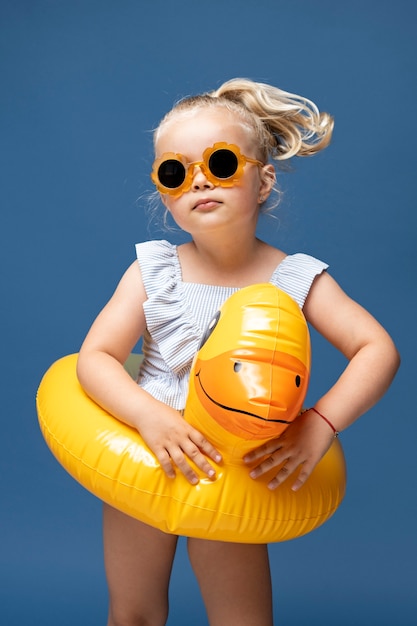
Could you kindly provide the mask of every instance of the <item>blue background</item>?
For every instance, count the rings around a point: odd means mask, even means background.
[[[314,533],[296,541],[271,546],[276,622],[285,626],[414,625],[417,612],[416,529],[416,427],[414,393],[416,381],[416,95],[416,4],[411,0],[353,0],[344,3],[331,0],[213,0],[199,3],[127,0],[2,0],[0,4],[1,136],[1,306],[2,352],[0,592],[1,621],[9,626],[38,623],[44,626],[105,625],[107,595],[102,563],[100,503],[67,475],[48,451],[37,426],[35,394],[42,375],[56,358],[77,350],[91,322],[111,294],[121,274],[133,258],[133,243],[151,237],[166,237],[156,226],[148,227],[144,195],[150,191],[151,130],[179,96],[207,90],[234,76],[245,76],[305,95],[336,117],[334,140],[330,148],[313,159],[297,160],[293,171],[280,177],[285,196],[276,220],[262,220],[259,234],[288,252],[305,251],[327,260],[336,279],[386,326],[402,352],[402,369],[381,403],[342,435],[349,471],[348,495],[333,519]],[[206,625],[204,610],[181,541],[172,577],[170,626]],[[315,398],[328,387],[344,365],[341,357],[313,334],[314,360],[310,395]]]

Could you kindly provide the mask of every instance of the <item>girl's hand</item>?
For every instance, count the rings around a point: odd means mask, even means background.
[[[330,427],[317,415],[313,411],[309,410],[298,416],[288,427],[280,437],[269,441],[246,455],[243,460],[249,464],[255,464],[254,468],[250,472],[250,476],[255,479],[271,471],[271,469],[282,465],[276,475],[268,484],[268,488],[275,489],[301,466],[301,469],[296,480],[292,486],[293,491],[297,491],[306,481],[317,464],[329,448],[334,438],[334,434]]]
[[[176,474],[175,467],[177,467],[191,484],[196,484],[200,481],[198,475],[188,461],[192,460],[193,464],[211,479],[215,477],[216,471],[206,458],[208,457],[218,464],[221,460],[221,455],[202,434],[185,421],[183,417],[176,411],[168,408],[167,410],[161,410],[157,418],[153,418],[140,425],[140,433],[146,443],[155,455],[168,477],[174,478]]]

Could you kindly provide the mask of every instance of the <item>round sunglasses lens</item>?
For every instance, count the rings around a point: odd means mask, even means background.
[[[186,172],[183,164],[179,161],[175,159],[168,159],[162,163],[159,167],[158,172],[158,177],[160,182],[164,187],[168,188],[173,189],[177,188],[181,186],[185,179]]]
[[[212,153],[209,159],[209,168],[212,174],[218,178],[223,179],[227,179],[234,175],[238,168],[238,160],[236,155],[230,149],[219,149]]]

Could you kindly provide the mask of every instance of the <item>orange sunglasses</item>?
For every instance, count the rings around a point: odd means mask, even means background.
[[[207,179],[215,186],[232,187],[241,179],[246,162],[260,166],[264,165],[261,161],[247,157],[242,154],[238,146],[224,142],[219,142],[210,147],[205,149],[201,161],[188,163],[183,155],[169,152],[165,153],[154,161],[151,177],[159,192],[173,196],[179,196],[191,188],[195,167],[199,166]]]

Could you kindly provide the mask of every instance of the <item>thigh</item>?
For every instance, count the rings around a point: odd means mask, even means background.
[[[224,624],[239,624],[239,626],[272,626],[273,622],[272,609],[272,594],[268,552],[267,545],[240,544],[194,539],[188,539],[188,547],[191,564],[198,580],[211,626],[224,626]]]
[[[103,520],[104,555],[107,580],[109,589],[110,605],[109,624],[125,623],[130,624],[141,623],[164,624],[168,610],[168,586],[178,537],[164,533],[126,515],[108,505],[104,505]]]

